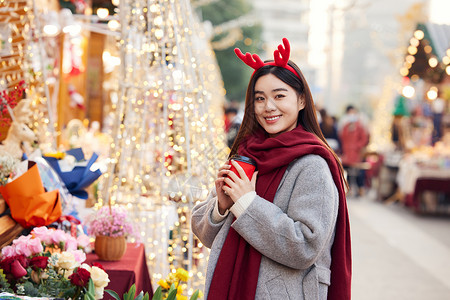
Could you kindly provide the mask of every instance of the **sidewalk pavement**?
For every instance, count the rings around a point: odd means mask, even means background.
[[[348,198],[348,202],[352,239],[353,272],[352,287],[352,300],[435,300],[450,299],[450,218],[429,216],[425,217],[416,215],[400,204],[392,204],[388,205],[371,200],[369,196],[361,198]]]

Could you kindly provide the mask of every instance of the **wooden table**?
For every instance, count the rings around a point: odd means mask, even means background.
[[[94,262],[100,263],[108,274],[110,281],[108,285],[105,289],[111,289],[118,293],[119,297],[122,298],[123,294],[128,291],[133,284],[136,284],[136,295],[141,291],[148,292],[151,300],[153,295],[153,291],[150,277],[145,255],[145,249],[143,244],[128,243],[126,252],[120,261],[101,261],[95,253],[87,254],[86,263],[90,265]],[[106,291],[103,299],[113,299]]]

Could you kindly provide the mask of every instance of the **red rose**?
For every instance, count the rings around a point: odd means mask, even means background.
[[[24,269],[28,267],[28,260],[25,256],[21,255],[15,255],[17,256],[8,257],[4,259],[0,262],[0,268],[2,268],[6,274],[11,274],[17,270],[18,266],[17,264],[18,264]],[[17,262],[14,266],[14,270],[15,269],[13,272],[13,265],[16,261]],[[20,272],[16,274],[23,273],[24,272]],[[24,276],[22,275],[23,276],[18,276],[20,277]]]
[[[90,272],[83,268],[78,268],[73,274],[69,276],[69,280],[70,280],[72,284],[83,287],[86,286],[90,278]]]
[[[4,258],[0,263],[0,268],[3,269],[6,274],[12,273],[11,272],[11,265],[15,260],[15,258],[13,257],[6,257],[8,258]]]
[[[92,266],[98,267],[99,268],[106,272],[104,268],[100,263],[94,262],[93,262]]]
[[[19,256],[15,256],[14,259],[18,260],[20,264],[21,264],[23,268],[27,268],[29,266],[29,262],[28,258],[23,255],[17,255]]]
[[[27,273],[26,269],[23,267],[19,261],[20,260],[14,260],[14,261],[11,265],[11,272],[13,276],[17,279],[22,277],[26,275]]]
[[[49,257],[39,256],[34,256],[36,257],[32,257],[30,261],[30,266],[35,269],[45,269],[47,266]]]

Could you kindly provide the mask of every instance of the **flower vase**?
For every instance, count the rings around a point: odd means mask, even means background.
[[[124,254],[126,250],[126,238],[123,236],[118,237],[114,237],[99,235],[101,236],[96,236],[95,243],[95,252],[98,256],[100,260],[109,261],[117,261],[121,259]]]

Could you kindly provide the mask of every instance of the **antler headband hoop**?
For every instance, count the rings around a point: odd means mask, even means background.
[[[289,42],[286,38],[282,38],[283,44],[278,45],[278,49],[274,50],[274,62],[264,63],[261,59],[257,54],[251,54],[247,52],[245,56],[238,47],[234,49],[235,54],[246,64],[255,70],[255,71],[266,65],[271,65],[281,67],[286,69],[294,73],[297,77],[301,79],[299,75],[295,69],[288,65],[289,58],[290,54],[290,46]]]

